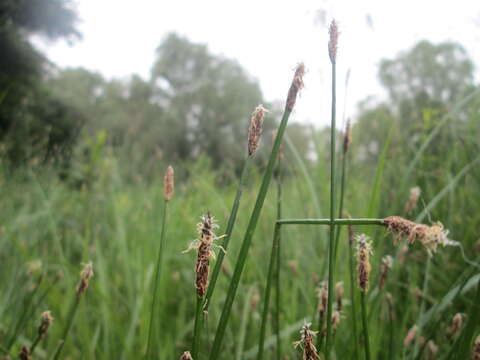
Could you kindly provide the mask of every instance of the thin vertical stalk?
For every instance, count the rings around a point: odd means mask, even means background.
[[[369,340],[368,327],[367,314],[366,297],[366,293],[363,291],[361,291],[361,306],[363,331],[364,335],[364,340],[365,358],[366,360],[370,360],[370,349]]]
[[[284,112],[273,146],[262,182],[247,228],[227,294],[217,329],[210,357],[211,360],[217,360],[220,355],[220,351],[229,318],[240,280],[246,261],[253,237],[263,206],[274,170],[283,137],[289,118],[294,106],[298,92],[303,85],[304,66],[301,63],[297,68],[295,74],[294,79],[290,88]]]
[[[203,310],[202,312],[204,302],[202,297],[197,296],[197,300],[195,316],[194,327],[194,332],[191,356],[192,354],[193,359],[197,359],[199,358],[198,353],[200,348],[201,336],[201,332],[203,321],[202,322],[203,316]]]
[[[163,258],[165,235],[166,222],[168,205],[168,201],[164,199],[161,233],[159,248],[158,252],[157,259],[154,283],[153,297],[151,306],[149,327],[147,343],[146,359],[153,359],[153,354],[152,341],[154,329],[154,323],[156,318],[156,314],[158,298],[158,290],[161,274],[161,270]]]
[[[70,307],[67,317],[67,322],[65,327],[61,338],[57,348],[53,356],[53,360],[57,360],[60,359],[60,356],[69,333],[74,321],[75,316],[80,302],[81,296],[75,295],[74,300]]]
[[[275,280],[276,298],[274,318],[274,323],[277,347],[276,345],[276,360],[280,360],[281,356],[281,338],[280,333],[281,291],[280,273],[281,269],[281,226],[282,225],[278,224],[277,238],[277,245],[275,275]],[[282,182],[281,161],[280,157],[278,164],[277,191],[277,219],[280,219],[282,216]]]
[[[327,331],[325,357],[328,360],[330,357],[332,330],[332,307],[334,276],[334,265],[335,261],[334,257],[335,249],[335,226],[334,222],[335,218],[335,143],[336,135],[335,137],[336,127],[336,63],[333,58],[331,62],[332,66],[332,93],[331,126],[331,142],[330,146],[331,156],[330,196],[330,228],[329,257],[328,286],[327,309]]]
[[[422,289],[422,295],[419,316],[419,320],[422,318],[425,311],[426,305],[426,299],[428,291],[429,280],[430,276],[431,261],[431,257],[428,255],[425,271],[425,275],[423,284]],[[421,321],[418,321],[418,326],[415,338],[414,350],[411,354],[411,358],[414,359],[418,352],[419,348],[419,338],[423,329],[423,325]]]
[[[357,318],[356,305],[355,276],[355,269],[353,257],[353,239],[349,239],[349,248],[348,252],[349,260],[350,289],[351,299],[351,313],[352,311],[351,318],[352,328],[354,343],[354,349],[355,359],[359,359],[359,352],[358,346],[359,344],[358,337]]]
[[[342,162],[341,169],[341,175],[340,194],[338,218],[342,218],[343,216],[344,196],[345,192],[346,174],[346,164],[347,152],[344,151],[342,157],[341,164]],[[341,227],[338,227],[336,233],[335,246],[335,250],[334,257],[336,261],[337,254],[340,235],[341,231]]]

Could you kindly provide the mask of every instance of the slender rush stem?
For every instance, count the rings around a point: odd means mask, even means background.
[[[281,291],[280,273],[281,267],[281,225],[279,224],[274,228],[276,229],[278,225],[277,238],[276,265],[275,270],[275,279],[276,299],[274,318],[274,329],[276,336],[276,341],[277,345],[276,352],[276,360],[281,360],[281,340],[280,333]],[[279,159],[278,167],[277,188],[277,218],[280,219],[282,215],[282,188],[281,165],[281,159]]]
[[[362,321],[364,337],[364,338],[365,360],[370,360],[370,347],[369,342],[368,327],[367,316],[366,295],[362,290],[361,295],[361,303]]]
[[[420,308],[419,316],[419,320],[422,318],[425,311],[426,305],[426,299],[428,291],[429,280],[430,276],[431,260],[430,256],[428,256],[426,265],[425,270],[425,275],[422,290],[422,298]],[[419,337],[423,330],[423,322],[418,321],[417,329],[415,339],[415,343],[414,350],[411,355],[411,358],[414,359],[418,352],[419,348]]]
[[[351,305],[351,312],[352,328],[354,343],[354,349],[355,359],[359,360],[359,352],[358,347],[359,343],[358,340],[357,317],[355,295],[356,295],[355,286],[355,269],[353,257],[353,244],[349,244],[348,248],[349,262],[350,283]]]
[[[340,199],[339,206],[338,217],[341,218],[343,217],[343,213],[344,197],[345,193],[346,171],[346,162],[347,154],[344,150],[342,157],[341,177],[340,194]],[[337,254],[340,235],[341,231],[341,227],[339,227],[336,232],[335,247],[334,258],[336,259]]]
[[[215,360],[219,358],[220,354],[220,350],[233,303],[247,257],[252,240],[270,183],[282,140],[290,114],[292,109],[287,106],[283,115],[282,120],[277,133],[267,167],[252,214],[250,218],[238,258],[226,298],[215,336],[210,359]]]
[[[222,248],[226,251],[234,228],[242,194],[243,188],[250,172],[250,166],[252,162],[252,156],[248,156],[244,164],[241,174],[239,183],[237,189],[236,194],[227,224],[225,232],[225,236],[223,237]],[[222,251],[220,251],[211,276],[205,299],[204,308],[206,312],[211,302],[211,298],[213,294],[215,287],[221,268],[222,263],[226,254]]]
[[[304,225],[331,225],[331,219],[281,219],[276,221],[278,224],[287,225],[291,224]],[[384,225],[384,219],[366,219],[360,218],[358,219],[334,219],[333,222],[336,225]]]
[[[194,334],[191,354],[194,360],[195,359],[199,359],[198,354],[200,346],[202,323],[203,316],[202,315],[203,311],[202,310],[204,302],[202,297],[197,296],[197,300],[195,316],[194,327]],[[196,295],[196,290],[195,293]]]
[[[161,233],[160,242],[157,259],[153,295],[150,314],[150,319],[148,335],[147,344],[146,359],[153,359],[153,354],[152,341],[154,329],[154,322],[156,318],[156,314],[158,297],[158,288],[160,280],[164,248],[166,222],[168,205],[168,201],[166,199],[164,202],[163,211]]]
[[[76,313],[77,312],[79,303],[82,296],[77,294],[75,294],[74,300],[70,307],[67,318],[67,322],[65,327],[61,338],[57,348],[53,357],[53,360],[58,360],[60,357],[63,348],[66,341],[71,328],[73,324]]]
[[[332,98],[331,121],[331,147],[330,145],[331,159],[330,190],[330,224],[329,258],[328,262],[329,266],[328,277],[327,317],[326,321],[327,323],[327,332],[325,356],[327,360],[330,358],[330,350],[332,339],[332,303],[333,295],[334,273],[334,265],[335,261],[334,257],[335,245],[335,164],[336,114],[336,62],[332,60]]]
[[[257,360],[262,360],[263,358],[264,343],[266,330],[267,319],[268,315],[269,305],[271,290],[274,274],[274,270],[276,266],[276,257],[279,237],[278,236],[280,229],[281,225],[276,224],[275,226],[269,265],[267,279],[264,296],[263,312],[262,313],[261,326],[259,338],[259,342],[257,356]]]

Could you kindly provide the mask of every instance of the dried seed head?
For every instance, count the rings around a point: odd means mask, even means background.
[[[439,350],[437,345],[435,344],[433,340],[429,340],[426,347],[427,357],[428,360],[435,360],[437,357],[438,350]]]
[[[292,83],[288,93],[286,105],[286,108],[288,111],[292,111],[294,107],[297,97],[299,90],[300,90],[304,87],[303,78],[303,77],[305,73],[305,67],[303,63],[301,63],[297,65]]]
[[[305,323],[302,328],[300,332],[301,336],[300,340],[294,343],[294,347],[301,346],[303,349],[303,360],[315,360],[320,358],[317,352],[316,348],[313,343],[313,340],[317,332],[310,330],[311,323]]]
[[[290,269],[291,270],[293,275],[296,277],[299,275],[298,267],[298,263],[294,260],[289,260],[288,262],[287,260],[287,265]]]
[[[89,285],[89,281],[90,279],[94,274],[93,270],[93,266],[91,262],[85,264],[80,274],[80,280],[79,284],[77,288],[77,296],[80,296],[84,294]]]
[[[185,351],[181,357],[180,360],[193,360],[193,359],[189,351]]]
[[[439,244],[444,246],[451,245],[457,245],[457,243],[448,239],[448,230],[445,230],[443,226],[440,222],[435,223],[431,226],[416,223],[398,216],[391,216],[383,220],[384,225],[389,229],[387,230],[395,236],[395,242],[405,236],[410,244],[418,239],[422,244],[430,255],[436,251]]]
[[[174,191],[174,170],[172,166],[169,166],[166,171],[165,175],[164,176],[164,197],[165,201],[169,201],[172,199]]]
[[[393,264],[393,258],[389,255],[387,255],[382,258],[381,273],[379,281],[379,288],[381,291],[384,287],[385,283],[387,279],[389,270],[392,268]]]
[[[24,345],[25,346],[22,346],[19,356],[20,360],[30,360],[33,358],[30,355],[30,353],[28,347]]]
[[[347,121],[344,137],[343,146],[343,150],[345,154],[347,153],[350,146],[352,142],[352,138],[351,123],[349,118]]]
[[[452,322],[450,327],[447,332],[447,338],[451,339],[452,338],[459,332],[462,327],[463,323],[463,319],[461,314],[459,313],[458,313],[452,318]]]
[[[358,279],[358,283],[359,287],[362,292],[367,292],[369,283],[369,274],[371,270],[371,267],[369,259],[370,256],[373,252],[370,240],[366,235],[362,234],[356,236],[357,249],[357,263]]]
[[[258,148],[262,132],[263,126],[263,121],[265,113],[269,111],[264,108],[260,103],[256,108],[252,114],[248,131],[248,155],[250,156],[254,154]]]
[[[336,330],[339,324],[341,319],[340,315],[341,315],[339,311],[335,311],[332,315],[332,326],[334,330]]]
[[[472,352],[472,360],[480,360],[480,334],[475,340]]]
[[[50,311],[46,311],[41,314],[41,320],[40,325],[38,329],[38,337],[43,338],[47,335],[49,327],[50,327],[54,319],[52,316]]]
[[[339,34],[337,22],[333,19],[332,21],[329,28],[329,33],[330,37],[328,45],[329,55],[331,62],[333,63],[336,61],[338,44],[338,38]]]
[[[197,226],[197,230],[199,234],[199,238],[196,245],[198,249],[196,268],[196,284],[197,294],[199,297],[203,297],[208,287],[209,261],[211,257],[215,258],[215,254],[212,249],[213,241],[216,237],[214,229],[218,227],[213,216],[208,212],[207,215],[203,216],[201,222]]]
[[[406,214],[410,214],[412,210],[416,208],[419,197],[421,193],[421,188],[417,186],[410,189],[410,195],[409,199],[406,203],[404,209],[404,210]]]
[[[338,282],[335,286],[335,291],[336,299],[337,309],[340,313],[343,309],[342,302],[343,294],[344,296],[344,291],[343,282]]]
[[[409,347],[415,338],[417,331],[417,325],[414,325],[408,332],[406,337],[405,338],[403,343],[405,347]]]
[[[328,282],[326,281],[322,281],[317,289],[318,305],[318,310],[321,321],[322,323],[325,316],[327,310],[328,290]]]

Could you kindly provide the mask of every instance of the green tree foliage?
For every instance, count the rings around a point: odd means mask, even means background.
[[[50,65],[47,59],[30,43],[29,39],[33,34],[53,40],[64,38],[72,42],[81,36],[76,29],[77,17],[75,11],[67,6],[66,2],[59,0],[0,0],[0,71],[0,138],[2,155],[7,156],[12,163],[16,164],[33,159],[47,160],[57,155],[64,156],[69,152],[70,144],[77,131],[77,120],[80,114],[68,105],[52,97],[51,93],[42,85],[42,74]]]

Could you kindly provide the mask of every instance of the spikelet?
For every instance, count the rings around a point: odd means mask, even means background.
[[[344,291],[343,282],[339,282],[335,285],[335,289],[336,301],[337,309],[340,313],[343,309],[343,303],[342,298],[343,300]]]
[[[367,292],[369,283],[369,274],[371,270],[371,267],[369,259],[370,256],[373,252],[370,240],[366,235],[361,234],[356,237],[357,249],[357,261],[358,283],[359,287],[362,292]]]
[[[193,360],[193,359],[189,351],[185,351],[182,355],[180,359],[181,360]]]
[[[473,347],[472,354],[472,360],[480,360],[480,334],[475,340]]]
[[[437,358],[437,354],[439,350],[437,345],[435,344],[433,340],[429,340],[427,343],[426,348],[426,355],[428,360],[434,360]]]
[[[392,268],[393,264],[393,258],[389,255],[387,255],[382,258],[382,262],[381,271],[379,282],[379,288],[381,291],[384,287],[385,283],[387,279],[389,270]]]
[[[417,331],[417,325],[414,325],[408,332],[403,342],[403,343],[405,347],[409,347],[415,338]]]
[[[332,20],[332,21],[329,28],[329,33],[330,37],[328,45],[329,56],[332,63],[336,62],[338,43],[338,37],[339,35],[338,26],[335,20]]]
[[[327,281],[322,281],[317,289],[318,305],[317,311],[318,311],[321,321],[323,323],[322,319],[324,319],[327,309],[328,291],[328,285]]]
[[[46,311],[41,314],[41,320],[40,325],[38,329],[38,335],[40,339],[44,338],[47,334],[50,327],[54,319],[52,316],[50,311]]]
[[[23,345],[19,354],[19,356],[20,360],[32,360],[32,356],[31,358],[30,353],[28,347],[24,345],[24,347]]]
[[[347,121],[344,137],[343,146],[343,150],[344,154],[346,154],[352,142],[352,136],[351,123],[349,118]]]
[[[407,215],[411,213],[413,209],[415,209],[417,205],[417,203],[421,193],[421,188],[417,186],[410,189],[410,195],[409,199],[406,203],[404,209],[404,210]]]
[[[305,323],[302,328],[300,332],[301,336],[300,340],[294,343],[295,347],[301,346],[303,350],[303,360],[315,360],[320,358],[317,352],[316,348],[313,343],[313,340],[317,332],[310,330],[311,323]]]
[[[264,108],[260,103],[256,108],[252,114],[248,131],[248,155],[251,156],[255,153],[259,145],[263,127],[263,122],[265,113],[269,111]]]
[[[169,201],[172,199],[174,191],[174,170],[172,166],[169,166],[166,171],[165,175],[164,176],[164,197],[165,201]]]
[[[451,325],[448,330],[446,336],[450,339],[454,337],[460,330],[462,328],[463,322],[462,314],[458,313],[452,318],[452,322]]]
[[[339,311],[335,311],[332,315],[332,326],[335,331],[338,327],[340,323],[341,317],[341,315]]]
[[[77,296],[82,296],[85,292],[89,285],[89,282],[91,278],[94,274],[93,270],[93,266],[91,262],[85,264],[80,274],[80,280],[79,284],[77,288],[77,293],[76,291]]]
[[[305,73],[305,67],[303,63],[301,63],[297,65],[292,83],[288,93],[286,105],[286,109],[289,111],[292,111],[296,102],[297,97],[299,90],[300,90],[304,87],[303,78],[303,77]]]
[[[442,224],[438,222],[430,226],[423,224],[418,224],[414,222],[398,216],[391,216],[384,219],[383,224],[387,227],[389,232],[395,236],[395,242],[405,236],[411,245],[416,240],[420,241],[430,255],[436,251],[439,244],[444,246],[451,245],[457,245],[458,243],[448,239],[448,230],[445,230]]]

